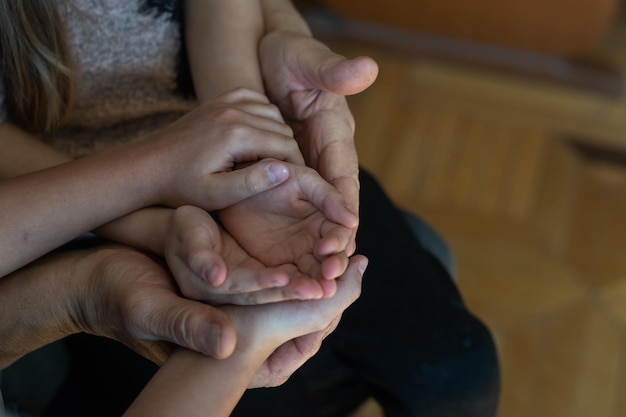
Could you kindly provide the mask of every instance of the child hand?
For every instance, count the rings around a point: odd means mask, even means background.
[[[232,237],[216,224],[210,214],[199,208],[191,206],[181,206],[172,213],[164,244],[165,258],[181,292],[186,298],[208,302],[213,305],[230,304],[240,305],[261,304],[286,300],[309,298],[308,294],[315,291],[316,286],[298,272],[296,268],[283,265],[279,268],[269,268],[247,254]]]
[[[352,230],[358,222],[358,217],[346,207],[343,197],[313,169],[287,163],[290,172],[288,180],[277,187],[242,201],[219,212],[219,216],[226,230],[247,253],[268,267],[280,267],[292,274],[298,273],[309,277],[309,284],[316,283],[317,287],[314,292],[307,293],[309,298],[329,297],[336,291],[336,285],[333,280],[345,271],[348,261],[345,251],[351,240]]]
[[[264,359],[247,388],[270,387],[281,385],[305,362],[318,351],[324,338],[334,331],[343,313],[360,295],[362,278],[368,263],[367,258],[360,255],[352,257],[346,270],[336,281],[338,289],[336,294],[331,298],[321,300],[299,301],[292,301],[252,307],[228,306],[220,307],[234,322],[238,335],[237,351],[246,351],[255,356],[261,355]]]
[[[291,130],[284,122],[276,106],[272,105],[264,95],[250,90],[238,89],[221,96],[215,100],[201,105],[149,139],[126,149],[147,158],[148,165],[138,165],[136,175],[143,177],[141,193],[147,190],[150,194],[144,205],[165,205],[173,208],[190,203],[209,211],[226,207],[250,195],[282,182],[285,174],[283,167],[275,161],[268,164],[254,164],[242,169],[234,169],[238,164],[255,162],[267,157],[299,164],[305,164]]]

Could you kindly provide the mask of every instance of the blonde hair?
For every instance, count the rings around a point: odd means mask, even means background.
[[[73,100],[74,89],[70,51],[67,42],[63,25],[61,21],[56,0],[0,0],[0,76],[5,88],[5,102],[9,118],[23,128],[36,132],[49,132],[59,127],[67,117]]]

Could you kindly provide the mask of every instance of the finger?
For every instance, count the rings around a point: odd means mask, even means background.
[[[230,271],[226,280],[221,287],[216,289],[216,294],[231,295],[240,294],[245,298],[247,293],[259,291],[271,288],[283,287],[289,283],[289,278],[287,274],[277,269],[264,269],[236,267],[231,267]],[[245,303],[248,304],[259,304],[257,303]]]
[[[353,232],[353,228],[348,228],[330,221],[326,221],[322,224],[321,231],[321,237],[317,244],[315,251],[318,256],[327,256],[332,254],[341,253],[346,251],[351,241]]]
[[[242,113],[233,113],[233,118],[239,117],[239,122],[245,123],[256,129],[272,132],[293,138],[293,131],[291,127],[285,123],[277,107],[272,104],[246,103],[237,106],[237,111]]]
[[[330,220],[350,228],[355,227],[358,222],[358,217],[348,208],[342,195],[330,184],[326,181],[314,170],[303,167],[295,166],[290,167],[298,176],[298,184],[302,193],[307,200],[316,207]]]
[[[261,368],[251,383],[253,386],[262,387],[274,387],[279,386],[286,382],[292,374],[302,366],[307,361],[319,351],[324,337],[323,331],[321,331],[298,337],[291,340],[278,347],[266,361],[267,365]]]
[[[149,328],[154,340],[164,340],[218,359],[222,359],[231,355],[234,350],[236,342],[236,331],[234,325],[225,313],[211,306],[198,302],[181,298],[170,292],[164,292],[159,298],[152,294],[149,308],[145,311],[147,319],[145,325]]]
[[[290,281],[289,285],[285,287],[285,293],[288,298],[301,301],[310,300],[316,300],[324,297],[326,289],[326,282],[321,275],[321,265],[319,261],[309,254],[299,257],[297,265],[282,265],[280,268],[286,272],[290,276]],[[311,273],[307,272],[302,271],[311,271]]]
[[[332,182],[333,184],[344,197],[349,208],[358,215],[359,211],[359,193],[360,185],[357,177],[355,178],[351,178],[345,177]],[[356,237],[359,224],[357,223],[351,230],[346,252],[348,256],[352,256],[356,251]]]
[[[274,104],[272,104],[266,95],[255,90],[244,88],[238,88],[220,95],[215,100],[213,104],[218,106],[222,103],[228,104],[241,110],[245,111],[250,114],[272,119],[277,122],[284,124],[284,120],[280,111]]]
[[[327,280],[333,280],[337,278],[343,274],[346,270],[348,266],[349,262],[348,258],[346,254],[342,252],[342,253],[335,254],[328,257],[322,261],[322,268],[323,278]]]
[[[354,121],[343,97],[335,103],[333,111],[326,112],[318,116],[315,129],[311,128],[304,135],[320,149],[317,158],[311,166],[328,182],[340,190],[349,208],[358,215],[359,195],[359,163],[354,141]]]
[[[200,287],[215,288],[223,284],[226,279],[227,272],[227,268],[225,263],[221,256],[214,252],[207,246],[197,246],[188,253],[181,253],[180,258],[183,264],[179,270],[184,269],[184,266],[188,266],[188,271],[185,275],[186,281],[197,282]],[[189,236],[190,241],[186,244],[192,245],[199,242],[193,242]],[[178,275],[175,275],[178,283],[180,283]],[[200,299],[197,295],[191,298]],[[184,295],[189,296],[189,294]]]
[[[218,226],[209,213],[199,208],[191,206],[181,206],[175,210],[170,229],[178,230],[173,248],[170,243],[166,252],[167,263],[182,290],[188,288],[201,290],[199,294],[190,294],[182,291],[188,298],[201,299],[206,284],[216,287],[222,284],[226,277],[226,266],[224,261],[218,253],[221,249],[221,239]],[[183,236],[180,230],[186,231]]]
[[[313,279],[319,279],[323,278],[323,275],[321,265],[321,257],[319,258],[310,253],[306,253],[298,256],[295,262],[298,272],[304,275]]]
[[[230,158],[226,158],[238,162],[252,162],[267,158],[286,161],[298,165],[304,165],[304,159],[297,142],[292,136],[283,134],[277,131],[272,131],[267,125],[262,128],[254,129],[248,127],[242,132],[232,135],[233,142],[227,147],[230,154]]]
[[[306,315],[307,319],[306,324],[301,321],[302,317],[297,315],[292,316],[294,323],[298,323],[296,337],[325,329],[328,325],[357,299],[360,295],[362,278],[367,265],[367,258],[361,255],[356,255],[350,259],[346,272],[341,276],[335,280],[321,280],[321,282],[328,283],[336,283],[337,286],[335,294],[331,297],[315,300],[303,302],[298,305],[303,309],[301,313]]]
[[[300,67],[305,78],[312,87],[328,92],[340,95],[351,95],[359,93],[363,91],[373,84],[377,77],[378,73],[378,66],[374,60],[368,57],[359,57],[352,59],[348,59],[329,50],[321,48],[315,49],[311,49],[305,54],[300,54]]]
[[[219,208],[225,208],[235,204],[248,198],[273,188],[283,183],[288,179],[290,174],[289,170],[285,164],[279,161],[273,160],[267,160],[258,162],[241,169],[211,175],[211,186],[207,193],[213,196],[219,196],[220,200]]]
[[[287,125],[280,111],[276,105],[269,103],[247,102],[236,105],[241,110],[251,115],[273,120],[284,134],[289,136],[293,136],[293,132],[290,126]]]
[[[217,100],[233,104],[241,102],[250,102],[269,103],[269,100],[266,95],[258,91],[251,89],[242,87],[231,90],[217,97]]]
[[[354,144],[353,137],[354,130],[352,117],[344,99],[337,103],[336,111],[323,113],[317,121],[317,129],[309,129],[308,136],[313,143],[318,143],[321,150],[313,166],[323,178],[335,187],[343,197],[349,210],[357,216],[357,221],[353,228],[347,251],[349,255],[355,254],[356,246],[356,233],[358,226],[358,220],[360,191],[358,158]]]
[[[337,292],[334,297],[327,300],[330,302],[336,301],[339,307],[331,317],[333,319],[342,314],[345,309],[355,301],[360,296],[362,279],[369,262],[365,256],[361,255],[356,255],[349,259],[348,267],[343,275],[336,279],[337,285]]]
[[[315,300],[323,298],[324,294],[324,290],[321,284],[322,281],[304,275],[296,276],[290,276],[290,283],[282,289],[283,291],[285,300],[301,300],[299,301]]]
[[[314,297],[309,296],[306,298],[302,298],[303,289],[296,289],[295,285],[266,289],[253,292],[232,294],[219,294],[212,297],[211,303],[215,305],[228,305],[251,306],[274,303],[295,300],[307,300],[321,298],[321,295]],[[322,292],[316,289],[317,294]]]

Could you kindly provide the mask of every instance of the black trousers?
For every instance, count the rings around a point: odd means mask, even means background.
[[[357,252],[365,255],[371,260],[363,282],[362,296],[345,313],[337,329],[324,342],[320,351],[279,388],[248,390],[234,412],[233,417],[271,416],[276,417],[333,417],[346,416],[370,396],[376,397],[387,417],[442,417],[446,416],[481,417],[495,416],[499,395],[499,370],[495,347],[489,330],[468,311],[446,269],[416,238],[401,212],[395,207],[372,177],[363,171],[361,177],[361,224],[357,238]],[[73,362],[72,374],[47,415],[52,416],[97,415],[120,416],[156,370],[155,366],[117,343],[95,337],[80,335],[67,340]]]

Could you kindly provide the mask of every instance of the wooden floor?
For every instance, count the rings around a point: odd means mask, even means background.
[[[502,369],[502,395],[499,417],[622,417],[626,416],[626,164],[626,95],[607,93],[478,66],[464,65],[407,53],[398,53],[364,42],[330,39],[331,47],[347,56],[370,55],[378,61],[382,72],[374,88],[349,100],[357,121],[357,144],[362,164],[374,173],[397,203],[427,219],[445,238],[456,256],[460,288],[469,308],[490,327],[496,338]],[[616,28],[598,52],[626,75],[626,24]],[[372,402],[356,414],[361,417],[381,415]]]

